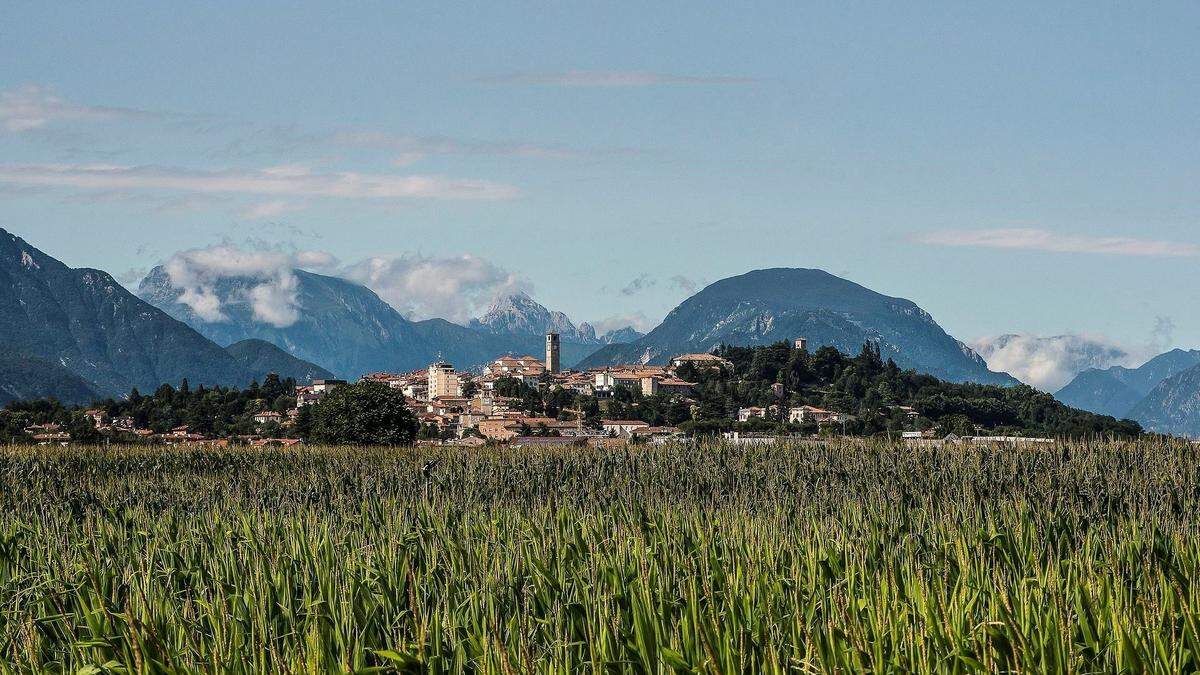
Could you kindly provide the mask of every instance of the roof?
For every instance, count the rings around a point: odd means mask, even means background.
[[[691,387],[696,386],[696,383],[683,380],[679,378],[664,378],[659,381],[659,386],[681,386]]]
[[[695,353],[691,354],[686,354],[678,355],[672,358],[672,361],[681,360],[710,362],[717,363],[723,363],[727,362],[726,359],[707,353]]]
[[[649,427],[649,423],[639,420],[602,420],[602,425],[611,426],[644,426]]]

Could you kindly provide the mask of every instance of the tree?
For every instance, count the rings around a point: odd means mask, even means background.
[[[405,405],[404,394],[382,383],[368,381],[339,387],[326,394],[313,410],[312,440],[334,444],[373,445],[407,445],[413,442],[419,427],[416,417]]]

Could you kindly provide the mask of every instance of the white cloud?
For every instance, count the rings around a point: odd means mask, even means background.
[[[253,204],[241,212],[242,217],[249,219],[262,219],[278,217],[285,214],[302,210],[302,206],[283,200],[272,200],[270,201]]]
[[[1079,373],[1089,368],[1104,368],[1115,365],[1134,366],[1144,361],[1146,355],[1140,350],[1131,350],[1103,336],[1072,334],[1044,337],[1026,334],[1018,335],[1010,334],[980,338],[969,344],[987,363],[991,370],[1008,372],[1019,380],[1041,390],[1053,393],[1065,385]]]
[[[200,319],[209,322],[230,321],[229,308],[235,304],[249,306],[255,320],[278,327],[291,326],[302,316],[298,300],[298,280],[292,270],[299,268],[341,277],[370,288],[401,313],[412,319],[439,317],[465,325],[500,295],[531,289],[528,282],[485,259],[471,255],[441,258],[412,255],[372,257],[345,265],[327,251],[274,249],[264,242],[250,248],[224,244],[182,251],[171,256],[163,265],[173,288],[180,292],[178,301],[190,307]],[[221,283],[233,279],[239,283]]]
[[[961,230],[948,229],[921,233],[914,238],[917,242],[934,245],[957,247],[970,247],[1054,252],[1158,257],[1188,257],[1200,255],[1200,248],[1198,244],[1126,237],[1102,237],[1060,234],[1041,229],[1027,228],[1005,228],[1001,229]]]
[[[158,117],[153,113],[128,108],[81,105],[70,103],[59,96],[49,87],[30,84],[0,92],[0,126],[11,132],[21,132],[39,129],[56,122],[64,121],[151,118]]]
[[[393,134],[377,131],[345,131],[332,135],[332,142],[339,145],[368,148],[393,153],[395,157],[394,163],[399,166],[406,166],[429,156],[489,156],[546,159],[566,159],[578,156],[584,153],[566,147],[523,142],[503,142],[457,139],[443,136],[421,136]]]
[[[658,324],[639,311],[624,314],[614,315],[598,320],[589,322],[596,330],[598,336],[611,331],[631,326],[640,332],[645,333],[653,329]]]
[[[224,322],[229,320],[227,309],[231,303],[248,304],[255,320],[280,328],[291,326],[300,318],[300,308],[297,302],[298,283],[292,269],[296,267],[312,268],[333,266],[337,261],[329,253],[306,251],[290,253],[277,250],[248,250],[225,244],[183,251],[174,255],[163,264],[173,287],[180,291],[179,302],[190,307],[201,320],[208,322]],[[219,282],[229,279],[245,280],[249,283],[237,285],[232,292]]]
[[[529,289],[526,281],[483,258],[470,255],[440,258],[405,255],[373,257],[342,268],[340,275],[370,288],[403,314],[415,319],[438,317],[464,324],[475,317],[500,295]]]
[[[49,186],[104,190],[137,190],[154,189],[211,194],[242,194],[270,196],[320,197],[378,199],[431,198],[438,199],[505,199],[517,196],[516,187],[484,180],[415,175],[365,174],[353,172],[315,173],[302,166],[271,167],[259,170],[235,170],[211,171],[155,166],[125,166],[106,164],[44,164],[24,166],[0,166],[0,183],[35,186]]]
[[[640,87],[660,85],[714,85],[745,84],[756,82],[754,78],[734,76],[705,76],[681,75],[641,70],[568,70],[570,71],[535,73],[519,73],[478,77],[475,81],[492,84],[544,85],[568,87]]]

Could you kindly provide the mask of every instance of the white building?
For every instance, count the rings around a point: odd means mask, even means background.
[[[818,424],[831,422],[836,423],[842,421],[842,416],[838,413],[811,406],[806,405],[792,408],[789,410],[789,422],[794,423],[816,423]]]

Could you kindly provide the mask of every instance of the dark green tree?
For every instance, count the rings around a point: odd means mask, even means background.
[[[367,381],[340,387],[326,394],[313,410],[312,440],[332,444],[377,445],[407,445],[413,442],[419,427],[416,417],[406,406],[403,394],[385,384]]]

